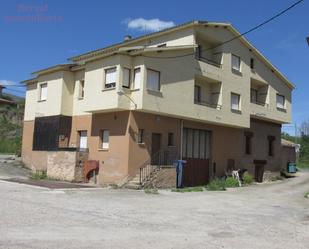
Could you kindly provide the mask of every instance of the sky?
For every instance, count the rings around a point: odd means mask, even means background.
[[[254,1],[242,0],[197,0],[186,1],[176,0],[158,0],[154,2],[146,1],[131,1],[74,0],[31,1],[19,0],[1,0],[0,5],[0,82],[7,84],[17,84],[21,81],[31,77],[31,72],[56,64],[68,62],[67,58],[122,41],[125,35],[131,35],[135,37],[164,28],[194,20],[201,20],[223,22],[230,22],[241,32],[246,31],[294,3],[297,0],[258,0]],[[303,2],[282,16],[259,29],[247,35],[246,38],[261,52],[291,81],[296,85],[293,95],[293,124],[300,125],[302,121],[309,120],[309,84],[308,80],[309,64],[309,47],[305,39],[309,34],[309,0],[304,0]],[[23,87],[8,87],[7,92],[23,96]],[[290,133],[294,133],[294,127],[290,125],[283,128]]]

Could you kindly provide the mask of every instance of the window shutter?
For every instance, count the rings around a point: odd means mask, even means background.
[[[130,86],[130,69],[126,68],[124,68],[123,73],[123,87],[127,87],[128,89]]]
[[[45,84],[41,84],[40,87],[40,100],[46,100],[47,98],[47,83],[43,83]]]
[[[106,76],[105,75],[106,82],[104,83],[108,85],[109,84],[116,83],[116,68],[109,68],[111,69],[107,69],[105,70]]]
[[[134,71],[134,87],[135,89],[139,89],[141,86],[141,70],[140,68],[136,68]]]
[[[233,94],[232,92],[231,97],[231,108],[234,110],[239,110],[239,104],[240,96],[237,94]]]
[[[159,91],[160,89],[160,73],[152,70],[147,70],[147,89],[155,91]]]

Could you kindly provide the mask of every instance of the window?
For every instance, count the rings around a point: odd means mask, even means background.
[[[250,68],[253,69],[254,69],[254,58],[251,58],[250,61]]]
[[[168,146],[174,146],[174,133],[168,133]]]
[[[241,71],[240,68],[241,70],[241,65],[240,67],[241,62],[240,57],[232,54],[232,69],[239,71]]]
[[[141,86],[141,68],[138,68],[134,69],[134,89],[139,89]]]
[[[164,43],[157,46],[159,48],[166,47],[167,45],[168,44]]]
[[[251,132],[245,132],[245,154],[250,155],[251,155],[252,151],[252,141],[253,133]]]
[[[79,83],[79,95],[77,96],[81,99],[84,98],[84,85],[85,81],[84,80],[80,80]]]
[[[240,96],[239,94],[231,93],[231,109],[234,110],[240,110]]]
[[[194,102],[200,103],[201,101],[201,87],[197,85],[195,85],[194,88]]]
[[[40,84],[39,86],[40,92],[39,99],[40,101],[44,101],[47,100],[47,83],[43,83],[45,84]]]
[[[139,129],[138,132],[137,142],[140,143],[144,143],[144,129]]]
[[[274,156],[274,145],[275,137],[273,136],[268,136],[268,156]]]
[[[105,88],[112,88],[116,86],[116,74],[117,70],[115,66],[114,68],[111,68],[105,69]]]
[[[78,132],[79,134],[79,148],[82,149],[86,149],[87,147],[87,131],[80,131]]]
[[[258,97],[258,90],[251,88],[251,96],[250,96],[252,104],[253,103],[257,103]]]
[[[148,69],[147,70],[147,89],[155,91],[160,91],[160,72]]]
[[[109,149],[109,130],[102,130],[100,136],[101,144],[100,148],[101,147],[100,149]]]
[[[123,71],[123,82],[122,86],[126,88],[130,88],[130,78],[131,70],[127,68],[124,68]]]
[[[284,109],[285,107],[285,97],[283,95],[277,94],[276,99],[276,104],[277,108]]]

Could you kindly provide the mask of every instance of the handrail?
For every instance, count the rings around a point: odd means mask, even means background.
[[[201,101],[195,100],[194,99],[194,104],[196,104],[206,106],[220,110],[222,109],[222,105],[217,104],[213,103],[212,103],[205,101],[199,100]]]
[[[197,54],[196,55],[196,59],[204,62],[219,68],[223,67],[221,66],[223,65],[212,60]]]
[[[252,100],[250,100],[251,103],[259,105],[268,107],[268,103],[263,102],[255,100],[250,99]]]
[[[171,151],[164,149],[155,153],[143,163],[141,165],[139,169],[139,184],[142,186],[145,181],[150,178],[150,177],[155,170],[160,169],[162,165],[172,165],[174,161],[178,158],[178,153],[174,151]]]

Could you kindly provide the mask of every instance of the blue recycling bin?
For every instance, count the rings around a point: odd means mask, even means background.
[[[181,188],[185,187],[183,185],[183,169],[185,165],[186,161],[184,160],[178,160],[173,164],[176,164],[176,186],[177,188]]]
[[[288,163],[287,168],[287,172],[290,173],[296,173],[297,169],[296,168],[296,163]]]

